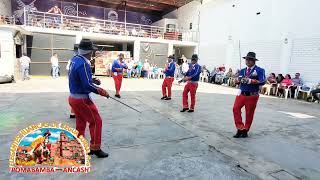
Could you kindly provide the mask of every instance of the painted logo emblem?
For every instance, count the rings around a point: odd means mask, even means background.
[[[28,173],[49,173],[56,172],[79,173],[85,173],[90,172],[90,156],[87,154],[90,150],[88,143],[83,136],[77,137],[78,131],[65,124],[51,123],[39,123],[41,124],[32,125],[20,131],[14,140],[10,148],[9,169],[10,172]]]

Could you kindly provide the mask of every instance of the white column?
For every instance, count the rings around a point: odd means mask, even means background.
[[[282,51],[280,59],[280,71],[279,73],[285,74],[289,73],[289,69],[291,54],[292,49],[293,45],[293,43],[292,38],[286,37],[281,39],[283,43],[282,46]]]
[[[123,43],[122,46],[123,51],[127,51],[127,43]]]
[[[134,42],[134,52],[133,53],[134,61],[139,61],[140,57],[140,44],[141,42],[137,40],[135,41]]]
[[[82,34],[78,33],[76,35],[76,44],[79,44],[82,39]]]
[[[168,56],[175,54],[174,50],[173,45],[174,44],[170,43],[168,45]]]
[[[16,62],[16,54],[14,45],[13,32],[10,30],[0,30],[0,47],[1,52],[0,63],[0,76],[8,75],[9,76],[14,75],[14,69]]]

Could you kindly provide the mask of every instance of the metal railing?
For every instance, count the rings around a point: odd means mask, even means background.
[[[0,15],[0,25],[15,25],[15,18],[11,16]]]
[[[32,11],[25,12],[25,17],[24,21],[26,26],[30,26],[46,28],[51,28],[65,30],[69,30],[85,32],[98,33],[108,34],[112,35],[129,36],[150,38],[157,39],[162,39],[183,41],[187,41],[198,42],[198,32],[194,31],[184,31],[177,29],[146,25],[121,22],[82,17],[49,13],[46,12]]]

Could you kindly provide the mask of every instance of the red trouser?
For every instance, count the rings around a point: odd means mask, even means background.
[[[236,97],[233,108],[234,119],[236,127],[236,128],[240,130],[245,129],[249,131],[253,120],[254,114],[259,97],[258,95],[254,96],[248,96],[240,95]],[[242,121],[241,110],[243,106],[245,106],[246,118],[245,125]]]
[[[91,136],[90,147],[91,150],[99,150],[101,146],[101,138],[102,124],[102,120],[94,103],[88,98],[81,99],[77,99],[72,97],[69,97],[69,103],[75,113],[76,117],[76,130],[79,132],[78,136],[82,135],[85,136],[86,123],[88,122],[89,123],[90,135]]]
[[[191,100],[191,104],[190,109],[194,110],[196,98],[196,91],[198,87],[198,83],[193,83],[189,82],[185,85],[183,93],[183,108],[189,108],[188,103],[188,94],[190,91]]]
[[[168,97],[171,97],[171,92],[172,84],[174,80],[174,78],[172,77],[166,77],[163,82],[162,87],[162,91],[163,97],[167,96],[167,89],[168,91]]]
[[[122,83],[123,75],[121,74],[114,75],[113,73],[113,77],[115,85],[116,95],[119,95],[120,93],[120,91]]]

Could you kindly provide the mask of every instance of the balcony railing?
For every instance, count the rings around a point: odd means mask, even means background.
[[[36,11],[25,11],[24,21],[26,26],[32,26],[37,27],[58,29],[65,30],[79,31],[83,32],[100,33],[112,35],[126,36],[141,37],[157,39],[162,39],[184,41],[198,42],[198,32],[194,31],[185,31],[181,30],[155,26],[137,24],[112,21],[90,18],[74,16],[49,13]]]
[[[15,18],[10,16],[0,15],[0,25],[15,25]]]

